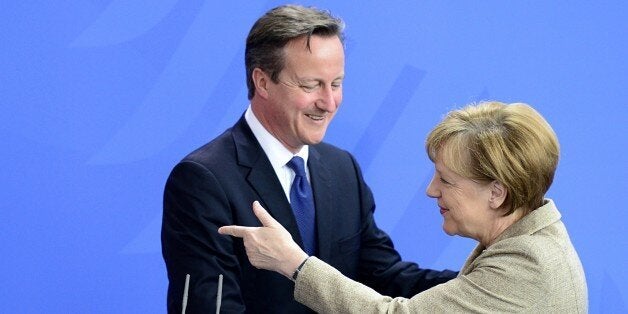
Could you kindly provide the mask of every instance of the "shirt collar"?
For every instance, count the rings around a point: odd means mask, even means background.
[[[266,130],[266,129],[257,118],[253,112],[250,105],[249,105],[245,113],[245,119],[252,131],[254,135],[270,161],[274,169],[279,169],[284,166],[295,156],[302,157],[306,166],[307,164],[309,153],[308,145],[304,145],[297,154],[293,154],[286,148],[285,148],[281,142]]]

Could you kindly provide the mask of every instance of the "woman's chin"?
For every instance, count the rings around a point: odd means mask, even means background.
[[[443,225],[443,230],[447,235],[452,236],[456,235],[456,232],[455,231],[450,229],[445,225]]]

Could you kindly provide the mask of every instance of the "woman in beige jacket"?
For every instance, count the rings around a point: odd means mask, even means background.
[[[457,278],[421,293],[409,299],[384,297],[371,289],[346,277],[315,257],[308,257],[292,240],[289,234],[257,202],[252,206],[264,227],[225,226],[219,229],[221,233],[243,238],[251,263],[257,267],[279,272],[295,281],[294,295],[296,300],[321,313],[398,313],[421,312],[487,312],[586,313],[588,309],[586,282],[582,266],[561,220],[561,216],[552,200],[543,198],[552,183],[559,156],[559,145],[553,130],[540,114],[526,104],[506,104],[495,102],[486,102],[450,112],[429,134],[426,144],[427,153],[435,166],[434,176],[427,189],[428,196],[436,199],[443,220],[443,229],[448,234],[473,238],[479,242],[469,257]]]

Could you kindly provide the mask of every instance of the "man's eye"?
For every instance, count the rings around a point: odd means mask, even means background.
[[[301,88],[305,91],[307,92],[311,92],[315,90],[318,86],[316,85],[301,85],[300,88]]]

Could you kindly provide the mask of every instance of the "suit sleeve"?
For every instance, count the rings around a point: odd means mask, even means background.
[[[348,278],[327,264],[315,258],[309,258],[299,274],[295,287],[295,299],[318,312],[325,313],[470,313],[484,312],[488,313],[521,312],[547,312],[536,306],[539,300],[543,300],[546,295],[544,277],[539,267],[541,263],[524,249],[497,250],[482,258],[473,272],[427,290],[411,298],[385,296],[370,288]]]
[[[402,261],[399,253],[395,250],[393,242],[387,234],[376,225],[374,217],[375,204],[371,190],[363,180],[358,164],[353,160],[360,187],[360,204],[362,213],[361,244],[358,280],[383,294],[393,296],[410,297],[420,292],[442,283],[446,282],[456,277],[458,273],[450,270],[439,271],[421,268],[415,263]]]
[[[234,242],[231,238],[218,234],[216,229],[220,226],[231,224],[233,220],[229,202],[219,182],[211,172],[201,165],[190,161],[183,161],[174,168],[166,183],[164,194],[162,231],[161,235],[163,256],[166,264],[169,282],[167,303],[168,313],[181,313],[186,274],[190,275],[186,313],[214,313],[216,309],[216,300],[219,274],[223,275],[222,303],[221,312],[245,312],[240,289],[241,270],[235,253]]]

